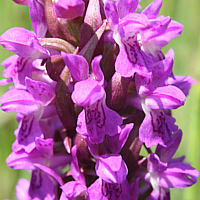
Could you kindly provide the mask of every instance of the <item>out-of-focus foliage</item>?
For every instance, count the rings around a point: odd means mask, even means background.
[[[186,76],[189,75],[197,80],[197,84],[193,86],[184,106],[173,112],[174,116],[177,120],[176,124],[183,130],[183,137],[181,145],[177,152],[177,156],[186,155],[186,161],[192,164],[192,166],[196,168],[200,171],[200,93],[200,23],[199,19],[200,15],[200,1],[196,0],[176,0],[178,1],[170,0],[163,0],[163,5],[160,14],[165,16],[169,15],[173,19],[184,25],[184,29],[182,35],[176,38],[165,48],[165,53],[169,48],[173,48],[175,53],[174,72],[175,75],[182,75]],[[15,199],[15,186],[19,177],[23,176],[28,176],[26,172],[13,170],[7,167],[5,160],[10,153],[12,144],[15,139],[13,132],[17,127],[17,123],[14,114],[7,114],[0,111],[0,189],[0,199]],[[5,0],[7,1],[0,0],[0,35],[8,29],[12,27],[24,27],[30,30],[32,29],[29,14],[28,7],[15,4],[12,0]],[[171,199],[180,199],[184,200],[197,199],[200,195],[200,179],[197,184],[189,188],[183,190],[179,189],[171,190]],[[3,49],[0,45],[0,63],[12,54]],[[0,86],[0,95],[6,92],[9,86]],[[142,0],[141,5],[144,7],[149,4],[153,0]],[[2,78],[2,72],[4,68],[0,66],[0,78]]]

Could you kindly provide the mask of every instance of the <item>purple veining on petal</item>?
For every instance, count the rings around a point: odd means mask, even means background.
[[[32,95],[35,100],[36,101],[40,103],[44,106],[46,106],[53,100],[55,96],[55,92],[51,86],[46,83],[40,81],[36,81],[31,79],[27,77],[26,76],[25,83],[28,90]]]
[[[103,196],[107,197],[109,199],[118,199],[120,196],[122,192],[122,188],[121,184],[115,184],[109,183],[103,180],[102,181],[102,185],[101,189]]]
[[[162,131],[161,129],[163,125],[163,123],[166,127],[168,131],[169,131],[169,130],[166,123],[164,114],[161,110],[159,113],[159,115],[156,115],[156,119],[153,115],[151,111],[150,113],[151,117],[151,122],[153,127],[153,131],[156,132],[160,133],[162,136]]]
[[[161,35],[166,31],[169,24],[171,20],[172,19],[168,16],[166,17],[160,17],[156,19],[151,20],[151,28],[150,28],[146,30],[141,33],[141,39],[143,44],[156,37]]]
[[[141,54],[142,55],[140,51],[140,47],[139,44],[136,39],[136,35],[135,35],[131,37],[128,37],[126,40],[122,39],[122,41],[125,47],[126,52],[131,63],[132,62],[134,64],[136,64],[138,61],[138,54]]]
[[[89,124],[92,120],[93,116],[92,118],[92,112],[94,112],[90,110],[90,107],[86,107],[85,110],[85,114],[86,124]]]
[[[150,73],[140,74],[136,73],[135,76],[135,82],[136,90],[138,94],[138,96],[143,97],[144,97],[150,94],[154,88],[154,85],[152,79],[152,72],[148,72]]]
[[[107,107],[105,102],[105,98],[103,99],[97,100],[95,103],[89,106],[85,107],[83,111],[79,114],[77,124],[77,132],[81,134],[84,137],[89,137],[90,142],[95,143],[99,143],[103,142],[105,135],[109,135],[112,136],[119,133],[121,130],[120,126],[122,123],[122,119],[120,115]]]
[[[89,108],[87,107],[85,108],[86,118],[86,124],[88,124],[93,120],[95,121],[98,128],[102,128],[105,124],[106,117],[105,114],[103,106],[103,102],[99,100],[98,100],[95,104],[94,106],[90,106]],[[91,107],[95,108],[93,109],[91,109]]]
[[[26,116],[23,118],[21,127],[19,133],[18,137],[18,141],[20,144],[24,144],[23,143],[30,134],[30,133],[32,126],[34,118],[33,114],[32,116]]]
[[[110,200],[112,196],[111,184],[106,182],[102,180],[102,188],[101,188],[103,196],[105,196],[109,198]]]
[[[161,138],[164,142],[165,138],[171,138],[172,140],[170,141],[173,141],[173,139],[171,132],[168,126],[168,123],[166,121],[165,115],[163,111],[158,111],[156,117],[151,111],[150,113],[151,117],[151,121],[153,129],[153,132],[157,133],[157,137]],[[171,142],[170,143],[171,145]]]
[[[17,73],[18,72],[22,72],[25,66],[29,59],[29,58],[18,57],[17,61],[15,65],[14,71]]]
[[[3,77],[5,78],[9,78],[14,84],[15,88],[23,89],[27,89],[25,87],[25,77],[31,77],[32,75],[32,62],[30,58],[25,58],[15,55],[13,55],[2,62],[2,66],[6,67],[5,68],[5,70],[3,72]]]
[[[133,76],[135,72],[139,73],[140,74],[144,74],[149,73],[150,69],[149,67],[152,63],[152,61],[150,57],[141,50],[139,42],[137,40],[137,34],[133,34],[135,35],[129,35],[121,39],[120,50],[120,51],[117,57],[115,65],[115,70],[121,74],[121,76],[125,77],[129,77]]]
[[[94,106],[95,106],[93,110],[90,110],[91,106],[90,107],[88,110],[86,106],[86,123],[88,124],[93,120],[95,121],[98,128],[102,128],[105,124],[105,120],[106,118],[104,110],[102,101],[98,100],[95,104]]]
[[[173,139],[172,132],[174,132],[178,130],[178,126],[175,125],[175,119],[170,116],[166,115],[163,110],[159,109],[161,110],[151,110],[147,112],[145,117],[139,129],[139,137],[141,141],[145,143],[146,147],[148,147],[155,146],[159,144],[165,147],[170,145],[173,143]]]
[[[132,200],[131,195],[131,189],[127,180],[126,180],[122,183],[118,184],[112,183],[108,183],[100,178],[99,177],[93,184],[92,183],[88,189],[88,193],[91,200],[128,200]]]
[[[41,170],[39,169],[37,169],[32,172],[31,184],[30,185],[32,190],[36,190],[42,186],[42,181]]]

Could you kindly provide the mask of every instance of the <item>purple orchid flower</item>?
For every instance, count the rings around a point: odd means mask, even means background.
[[[79,114],[77,124],[77,132],[81,134],[85,139],[87,136],[91,143],[99,143],[103,142],[105,135],[109,135],[112,136],[120,132],[120,125],[122,124],[122,120],[120,116],[114,111],[110,109],[106,106],[105,99],[106,98],[105,91],[103,87],[104,81],[104,77],[99,65],[102,56],[99,56],[94,58],[91,64],[93,73],[89,79],[89,66],[86,60],[82,56],[69,54],[62,52],[62,56],[72,75],[75,79],[79,81],[75,84],[73,93],[72,94],[72,98],[73,102],[80,106],[84,107],[84,110]]]
[[[0,43],[6,50],[11,51],[21,57],[30,58],[32,61],[39,58],[44,59],[49,57],[49,55],[46,49],[43,48],[40,44],[35,34],[34,33],[23,28],[17,27],[16,27],[8,30],[0,36]]]
[[[171,21],[170,17],[160,17],[156,19],[160,9],[162,2],[161,0],[156,0],[151,4],[140,14],[131,12],[124,11],[122,14],[119,8],[124,6],[124,10],[125,10],[127,2],[121,1],[117,3],[109,0],[105,2],[105,12],[110,28],[114,31],[113,36],[116,42],[119,46],[120,50],[116,60],[115,67],[116,71],[120,73],[124,77],[129,77],[133,76],[135,72],[141,73],[145,73],[149,71],[148,67],[152,64],[152,60],[157,61],[164,59],[164,57],[160,49],[166,45],[173,38],[181,34],[183,26],[177,22]],[[132,1],[132,4],[136,3],[136,1]],[[153,56],[153,60],[150,58]],[[136,8],[135,5],[132,7]]]
[[[24,58],[17,55],[13,55],[2,62],[2,66],[6,67],[5,68],[3,72],[3,76],[5,79],[0,80],[0,84],[3,85],[13,82],[16,89],[22,89],[26,90],[25,79],[26,77],[30,78],[44,82],[48,84],[53,88],[55,88],[55,86],[56,82],[51,79],[48,75],[46,71],[45,65],[41,66],[42,59],[37,59],[31,63],[29,58]]]
[[[40,199],[48,199],[52,200],[56,198],[57,189],[57,185],[58,185],[57,181],[55,180],[45,172],[39,169],[36,169],[32,171],[32,174],[29,189],[28,194],[30,195],[31,199],[39,198]]]
[[[126,199],[127,200],[131,200],[131,190],[127,180],[120,184],[110,183],[107,182],[99,178],[88,188],[88,191],[90,199],[101,200],[122,200]]]
[[[60,200],[73,200],[75,198],[84,198],[85,200],[89,199],[86,197],[88,197],[87,188],[85,185],[83,185],[76,181],[71,181],[67,182],[65,185],[64,184],[61,188],[63,192],[62,193],[60,197]]]
[[[5,68],[4,72],[3,70],[3,76],[7,79],[2,79],[0,82],[0,84],[8,84],[11,82],[13,82],[16,89],[26,89],[25,83],[25,79],[26,77],[31,78],[37,80],[41,80],[53,86],[54,85],[52,80],[50,80],[49,75],[48,77],[44,66],[40,66],[41,64],[41,59],[36,59],[35,61],[31,62],[29,58],[27,58],[21,57],[17,55],[13,55],[2,62],[2,66],[6,67]]]
[[[157,61],[164,59],[164,55],[161,51],[161,47],[162,48],[168,44],[172,39],[178,36],[180,36],[183,29],[183,25],[173,20],[168,16],[169,17],[158,17],[159,12],[162,5],[162,0],[155,0],[145,8],[142,12],[142,14],[145,14],[149,20],[151,24],[151,28],[140,32],[140,41],[141,47],[144,51],[144,52],[153,57],[154,60]]]
[[[0,99],[1,111],[17,113],[18,128],[14,132],[16,139],[12,146],[13,151],[6,160],[7,165],[14,169],[27,169],[31,174],[31,181],[21,179],[16,186],[17,199],[22,200],[40,199],[51,200],[55,199],[66,200],[84,199],[89,200],[134,200],[146,198],[148,200],[170,200],[170,188],[186,188],[196,183],[199,172],[184,161],[184,157],[173,158],[182,138],[182,133],[175,124],[175,120],[171,115],[171,110],[176,109],[184,104],[191,85],[197,83],[190,77],[174,76],[173,69],[174,52],[171,48],[165,56],[161,50],[174,38],[182,34],[183,26],[168,16],[159,16],[163,0],[155,0],[142,10],[139,4],[140,0],[12,0],[19,5],[28,5],[34,32],[18,27],[10,29],[0,36],[0,44],[7,50],[17,54],[5,60],[2,64],[5,68],[0,85],[11,83],[15,84]],[[147,158],[140,155],[142,143],[147,147],[148,153]],[[155,152],[148,148],[156,145]]]
[[[64,166],[70,162],[71,160],[71,156],[67,154],[53,154],[53,140],[52,138],[44,139],[37,137],[35,139],[35,148],[29,153],[23,150],[23,149],[17,152],[12,152],[8,157],[6,161],[8,165],[9,166],[15,169],[26,169],[33,170],[37,168],[42,168],[41,166],[37,165],[38,164],[48,167],[52,169],[55,169],[60,166]],[[56,178],[61,182],[62,182],[60,178]],[[43,168],[43,172],[46,169],[44,168]],[[51,174],[50,170],[48,174]]]
[[[111,200],[118,199],[120,200],[125,199],[130,200],[131,198],[131,192],[130,187],[126,178],[128,171],[127,167],[120,154],[106,154],[102,156],[98,156],[97,161],[95,168],[96,172],[99,177],[88,189],[89,198],[92,199],[98,199],[106,200],[113,199]]]
[[[165,147],[159,145],[157,146],[155,154],[151,153],[149,154],[147,162],[147,171],[145,172],[141,172],[141,176],[144,180],[152,185],[153,189],[153,191],[148,200],[152,199],[156,200],[157,199],[170,199],[169,196],[169,188],[185,188],[190,186],[196,183],[199,172],[188,164],[183,162],[184,157],[174,159],[172,158],[177,149],[179,145],[181,140],[182,134],[181,130],[180,130],[173,134],[174,142],[171,146]]]
[[[73,146],[71,151],[72,153],[71,171],[72,177],[76,180],[74,181],[70,181],[61,186],[62,192],[60,199],[61,200],[72,200],[81,196],[82,197],[84,197],[84,199],[87,199],[88,195],[85,179],[84,175],[83,174],[80,170],[78,163],[77,154],[77,149],[76,145],[74,146]]]
[[[148,60],[150,60],[146,54],[141,50],[139,42],[137,40],[137,32],[147,29],[150,25],[148,18],[142,14],[134,13],[134,12],[138,5],[138,1],[120,1],[117,3],[113,1],[107,0],[105,3],[104,8],[107,20],[110,27],[113,31],[113,36],[116,42],[119,46],[120,50],[116,60],[115,66],[115,70],[120,73],[124,77],[129,77],[133,76],[135,72],[144,72],[148,71],[148,64],[149,66]],[[121,5],[122,7],[124,9],[121,9]],[[130,7],[131,11],[129,12]]]
[[[118,166],[123,163],[119,155],[112,155],[111,157],[109,156],[104,159],[101,156],[100,160],[96,166],[97,170],[97,172],[100,176],[88,189],[89,198],[91,199],[104,200],[116,200],[114,199],[121,200],[125,199],[128,200],[136,200],[138,196],[139,180],[140,179],[135,180],[130,186],[126,178],[127,173],[126,169],[126,165],[119,167],[119,171],[116,171]],[[97,169],[100,167],[102,169]],[[106,180],[103,179],[105,178]]]
[[[81,133],[81,134],[84,138],[88,137],[88,138],[91,143],[95,143],[95,144],[103,142],[105,135],[109,135],[112,136],[119,133],[120,131],[120,126],[119,126],[122,122],[122,120],[116,112],[110,109],[106,106],[105,99],[101,100],[99,100],[91,105],[85,106],[84,110],[79,114],[77,124],[77,132]],[[75,92],[77,92],[76,89]]]
[[[23,200],[42,199],[46,199],[53,200],[59,197],[56,194],[58,193],[57,188],[57,182],[49,176],[44,172],[39,169],[36,169],[32,171],[31,181],[25,180],[27,179],[20,179],[17,184],[16,189],[16,195],[18,200]]]
[[[126,180],[120,184],[112,183],[107,182],[99,178],[88,188],[88,193],[91,200],[93,199],[98,200],[125,200],[123,199],[130,200],[136,200],[138,199],[139,185],[139,178],[129,185],[128,181]]]
[[[57,17],[62,18],[70,19],[70,20],[83,15],[85,9],[85,5],[84,1],[80,0],[67,0],[69,1],[63,0],[58,0],[55,4],[55,11],[57,15]]]
[[[94,144],[88,143],[89,149],[92,155],[96,158],[97,162],[95,167],[96,173],[99,177],[88,189],[90,199],[102,199],[106,200],[111,199],[119,199],[119,200],[124,198],[128,200],[131,200],[131,195],[135,196],[138,193],[132,194],[131,189],[132,187],[133,192],[137,192],[138,188],[128,184],[126,178],[128,171],[127,167],[120,154],[118,154],[121,150],[127,139],[132,128],[133,128],[133,124],[128,124],[121,127],[122,132],[113,136],[106,136],[105,141],[107,145],[107,151],[112,152],[112,155],[106,152],[102,155],[98,155],[98,147]]]
[[[51,138],[45,139],[37,138],[35,139],[36,147],[29,154],[23,150],[16,152],[12,152],[9,156],[6,161],[9,166],[15,169],[28,169],[32,171],[32,177],[30,182],[28,192],[26,189],[26,193],[22,195],[30,198],[27,199],[33,199],[36,197],[40,199],[55,199],[55,191],[58,184],[63,185],[63,181],[58,173],[61,173],[61,168],[66,166],[71,160],[71,156],[66,154],[61,154],[53,155],[53,139]],[[21,198],[22,194],[20,194],[20,185],[17,186],[18,194]]]
[[[29,78],[26,78],[25,83],[26,87],[28,91],[15,89],[11,89],[0,98],[1,109],[6,112],[16,112],[22,114],[22,118],[19,125],[16,141],[13,147],[15,152],[23,148],[28,152],[30,152],[34,149],[35,145],[35,137],[44,137],[40,127],[40,120],[43,116],[48,117],[54,113],[55,109],[49,106],[49,110],[43,109],[50,104],[55,97],[55,93],[53,89],[47,84],[43,82],[33,80]]]
[[[0,36],[0,44],[7,50],[11,51],[17,55],[11,57],[7,59],[1,64],[7,68],[4,72],[4,76],[5,78],[9,78],[11,80],[4,80],[6,79],[1,80],[1,84],[6,84],[12,81],[14,82],[16,88],[23,89],[25,89],[25,77],[33,78],[32,77],[32,68],[35,67],[33,63],[36,59],[44,59],[49,57],[49,53],[41,46],[37,38],[34,33],[23,28],[12,28],[10,29]]]
[[[126,199],[130,199],[131,194],[130,187],[132,188],[134,192],[137,192],[138,188],[139,187],[129,186],[127,179],[126,181],[126,176],[128,171],[125,163],[122,159],[121,155],[118,154],[121,150],[127,139],[132,128],[133,128],[133,124],[128,124],[121,127],[121,132],[113,136],[106,136],[105,141],[108,146],[105,148],[110,148],[109,152],[112,152],[112,154],[106,153],[102,155],[98,155],[98,146],[92,143],[86,139],[87,144],[88,143],[91,154],[96,158],[97,162],[95,167],[96,173],[99,177],[86,191],[85,186],[85,180],[78,166],[77,158],[73,156],[72,164],[71,168],[72,172],[71,171],[72,175],[76,181],[66,183],[62,189],[66,191],[64,191],[65,195],[63,194],[62,198],[65,199],[71,199],[75,194],[85,196],[85,198],[94,199],[107,199],[111,198],[115,199],[116,198],[121,199],[126,197]],[[73,146],[72,151],[72,155],[75,148]],[[73,191],[68,189],[73,187]],[[72,195],[71,198],[67,195]],[[134,193],[133,196],[138,194]],[[85,194],[88,193],[88,196]]]
[[[133,92],[127,99],[127,104],[137,108],[144,111],[145,117],[140,127],[139,132],[139,136],[141,141],[148,147],[159,144],[165,146],[171,145],[173,142],[172,132],[176,132],[178,129],[178,127],[174,125],[175,120],[170,116],[166,115],[164,109],[175,109],[183,105],[186,98],[182,91],[176,87],[171,85],[164,86],[165,81],[171,74],[173,63],[172,58],[168,57],[163,60],[158,62],[151,66],[151,71],[147,74],[140,74],[136,73],[135,78],[135,84],[137,92]]]
[[[29,58],[25,58],[17,56],[18,55],[13,55],[2,62],[2,66],[5,66],[5,70],[3,72],[3,77],[8,79],[3,79],[2,78],[1,83],[7,84],[13,81],[15,88],[22,89],[26,89],[25,84],[25,77],[32,77],[32,62],[29,62]]]

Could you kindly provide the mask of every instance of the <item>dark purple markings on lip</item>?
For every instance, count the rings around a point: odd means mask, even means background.
[[[106,118],[102,100],[98,100],[93,106],[87,107],[85,109],[86,124],[90,124],[93,120],[95,121],[96,125],[98,128],[102,128],[105,124],[105,122]]]
[[[153,132],[155,132],[159,134],[157,135],[163,139],[164,139],[164,133],[166,136],[166,133],[170,135],[171,132],[166,121],[165,115],[163,111],[158,111],[160,112],[156,112],[156,114],[154,114],[151,112],[150,111],[151,117],[151,121],[153,128]]]
[[[86,125],[87,124],[89,124],[92,120],[92,112],[89,107],[86,107],[85,110]]]
[[[122,43],[124,44],[126,53],[129,61],[138,67],[142,69],[143,68],[147,68],[149,64],[148,65],[147,59],[148,61],[148,56],[141,50],[141,46],[137,40],[137,34],[136,34],[131,37],[131,36],[126,39],[122,39]]]
[[[160,51],[158,50],[156,53],[156,54],[160,61],[165,59],[165,55]]]
[[[40,94],[40,96],[46,91],[46,87],[45,89],[40,83],[38,86],[40,90],[39,96]],[[49,94],[48,95],[49,97]]]
[[[109,199],[118,199],[120,196],[122,192],[122,188],[121,184],[114,184],[106,182],[102,180],[102,192],[103,196],[107,197]]]
[[[45,88],[45,85],[43,85],[39,83],[40,84],[36,85],[38,84],[34,85],[34,82],[31,86],[36,92],[39,96],[40,98],[48,100],[48,99],[52,99],[52,94],[53,96],[52,92],[50,92],[48,88]]]
[[[46,88],[40,84],[36,85],[35,86],[33,82],[30,86],[33,90],[37,90],[39,96],[41,96],[46,90]],[[50,93],[48,93],[48,96],[50,96]]]
[[[18,136],[18,140],[21,145],[27,138],[30,134],[31,131],[34,118],[34,116],[32,115],[28,115],[30,116],[25,116],[22,121],[22,122]]]
[[[139,61],[138,57],[139,55],[137,54],[141,54],[140,50],[140,46],[137,40],[137,35],[135,34],[134,36],[130,37],[129,36],[126,40],[122,39],[123,45],[124,43],[125,48],[128,58],[130,61],[131,62],[134,64],[138,63],[138,59]]]
[[[14,72],[22,72],[25,66],[29,59],[30,58],[26,58],[18,57],[17,60],[14,70],[16,71]]]
[[[32,190],[34,190],[39,189],[42,185],[42,179],[41,170],[39,169],[35,169],[37,170],[33,170],[32,175],[31,182],[30,186]]]

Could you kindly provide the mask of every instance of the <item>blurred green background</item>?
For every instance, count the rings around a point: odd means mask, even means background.
[[[200,17],[200,1],[196,0],[170,0],[163,0],[163,5],[160,14],[163,15],[168,16],[184,25],[184,30],[181,36],[174,39],[164,50],[165,53],[169,48],[173,48],[175,52],[174,70],[174,74],[177,75],[191,76],[197,80],[197,84],[193,86],[184,106],[172,112],[177,121],[176,123],[183,132],[183,138],[180,146],[176,154],[177,158],[179,156],[186,155],[186,161],[196,168],[200,171],[200,93]],[[15,114],[8,114],[0,111],[0,199],[15,199],[15,185],[20,177],[28,176],[27,172],[22,170],[13,170],[6,166],[5,160],[11,152],[11,146],[15,139],[13,132],[17,127],[17,123],[15,119]],[[16,4],[11,0],[0,0],[0,35],[8,29],[12,27],[23,27],[30,30],[32,29],[28,8],[27,6],[21,6]],[[200,195],[200,182],[189,188],[183,190],[181,189],[171,189],[171,199],[192,200],[198,199]],[[12,54],[12,53],[5,50],[0,45],[0,63]],[[8,86],[0,86],[0,95],[4,94],[8,89]],[[151,0],[142,0],[141,4],[143,8],[151,2]],[[4,68],[0,66],[0,79],[2,79],[2,72]]]

